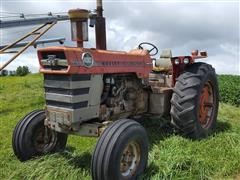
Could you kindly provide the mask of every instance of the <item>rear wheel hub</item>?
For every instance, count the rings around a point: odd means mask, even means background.
[[[206,129],[211,125],[213,110],[213,93],[212,84],[211,86],[210,82],[206,82],[201,92],[200,98],[199,113],[199,121],[202,127]]]

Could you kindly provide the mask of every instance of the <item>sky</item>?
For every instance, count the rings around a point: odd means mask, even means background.
[[[159,51],[168,48],[172,49],[173,56],[184,55],[190,55],[191,51],[195,49],[207,51],[209,58],[200,61],[212,64],[218,74],[235,74],[240,75],[240,1],[230,0],[226,1],[222,0],[215,1],[209,0],[183,0],[141,0],[103,0],[104,10],[104,15],[106,19],[107,31],[107,49],[128,51],[137,47],[140,42],[149,42],[154,44],[158,47]],[[68,0],[30,0],[17,0],[1,0],[0,17],[6,16],[2,12],[9,12],[30,14],[34,13],[62,12],[66,12],[70,9],[76,8],[91,9],[95,9],[95,0],[90,0],[86,1],[80,0],[76,1]],[[32,72],[38,72],[39,67],[36,54],[37,49],[31,48],[27,51],[5,69],[13,70],[20,65],[25,65],[29,66]],[[66,38],[65,46],[75,46],[75,43],[71,41],[70,26],[70,21],[60,22],[45,35],[41,39],[64,37]],[[0,35],[1,45],[11,43],[22,35],[32,30],[35,27],[30,26],[20,28],[2,29]],[[89,28],[89,42],[85,43],[85,47],[95,47],[95,40],[94,29]],[[8,55],[1,55],[0,64],[3,64],[10,56]],[[41,48],[60,44],[55,43],[38,46]],[[160,57],[159,53],[156,57]]]

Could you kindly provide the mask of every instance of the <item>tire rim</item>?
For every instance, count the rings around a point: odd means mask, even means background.
[[[140,147],[138,143],[136,142],[132,142],[128,143],[123,152],[122,157],[121,155],[120,169],[121,175],[126,178],[126,177],[130,177],[135,174],[136,171],[140,162]]]
[[[35,130],[34,137],[33,141],[35,149],[40,153],[44,153],[44,154],[49,152],[56,146],[57,140],[57,136],[56,132],[55,132],[44,126],[40,126],[36,131]]]
[[[214,98],[213,89],[211,84],[209,80],[208,82],[205,83],[203,88],[201,92],[200,98],[199,115],[199,121],[201,125],[204,129],[208,129],[211,125],[212,119],[213,119],[212,115],[213,115],[214,102]]]

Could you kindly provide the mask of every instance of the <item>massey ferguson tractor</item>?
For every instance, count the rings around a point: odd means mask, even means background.
[[[72,134],[82,136],[99,137],[92,158],[91,167],[92,179],[97,180],[108,180],[137,179],[144,171],[147,165],[148,155],[148,138],[145,129],[135,119],[140,116],[144,119],[145,115],[158,116],[171,114],[171,124],[177,131],[186,137],[197,139],[206,138],[215,129],[218,110],[218,85],[214,68],[208,64],[194,61],[200,58],[207,58],[207,52],[195,50],[190,55],[173,57],[170,50],[162,50],[160,58],[153,58],[158,52],[158,48],[153,44],[146,42],[140,43],[137,48],[127,52],[106,50],[106,33],[101,0],[97,0],[97,7],[95,11],[80,9],[69,10],[72,34],[72,39],[77,42],[77,47],[50,47],[38,50],[38,55],[41,73],[43,73],[46,105],[44,110],[35,110],[26,115],[17,125],[13,134],[13,151],[20,161],[25,161],[37,156],[63,151],[66,146],[68,134]],[[83,42],[88,40],[88,26],[95,27],[96,37],[96,48],[83,48]]]

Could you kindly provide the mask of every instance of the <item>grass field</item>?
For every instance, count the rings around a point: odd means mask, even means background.
[[[162,126],[161,119],[147,119],[145,125],[149,133],[150,145],[149,163],[145,174],[142,179],[214,179],[236,179],[240,171],[240,108],[221,103],[219,112],[217,130],[211,137],[200,141],[192,141],[173,134],[167,125]],[[35,109],[43,108],[44,102],[42,84],[42,76],[38,75],[30,75],[25,77],[14,77],[0,78],[0,179],[79,179],[77,180],[91,179],[90,172],[90,168],[91,154],[95,145],[96,139],[92,138],[85,138],[74,136],[69,137],[67,148],[65,152],[60,154],[49,155],[22,163],[17,160],[13,153],[11,145],[12,132],[19,119],[29,112]]]

